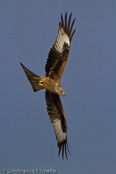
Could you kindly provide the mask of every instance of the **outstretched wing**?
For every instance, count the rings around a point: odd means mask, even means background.
[[[67,127],[66,120],[62,105],[60,100],[59,95],[55,95],[52,93],[46,90],[45,95],[46,102],[48,115],[53,127],[55,134],[57,142],[57,143],[59,150],[59,156],[62,149],[62,158],[64,158],[64,152],[65,154],[67,159],[67,149],[70,154],[68,147],[67,140]]]
[[[68,24],[67,23],[67,11],[65,14],[65,23],[63,20],[62,13],[61,16],[61,22],[59,22],[59,28],[54,42],[52,46],[49,51],[48,56],[48,57],[45,68],[46,74],[44,75],[49,76],[59,81],[61,77],[64,67],[68,57],[70,46],[70,45],[75,29],[72,33],[73,24],[74,26],[75,18],[72,23],[71,25],[71,20],[72,12],[69,17]]]

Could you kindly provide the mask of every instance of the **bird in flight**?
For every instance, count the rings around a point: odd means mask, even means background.
[[[57,145],[59,149],[58,156],[59,156],[62,150],[62,158],[64,158],[64,153],[67,159],[67,149],[70,154],[67,141],[67,125],[65,116],[63,108],[60,99],[59,95],[64,96],[65,94],[63,89],[61,88],[60,83],[60,79],[65,65],[67,61],[68,56],[71,42],[73,36],[76,30],[72,31],[72,30],[75,20],[75,18],[71,23],[72,12],[70,15],[68,21],[67,20],[67,11],[65,14],[65,18],[64,21],[61,13],[61,21],[59,22],[59,26],[55,40],[49,51],[47,61],[45,67],[45,76],[42,77],[32,72],[28,69],[21,63],[20,63],[34,91],[35,92],[45,88],[46,89],[45,94],[46,103],[47,107],[47,111],[48,115],[53,127],[57,142]]]

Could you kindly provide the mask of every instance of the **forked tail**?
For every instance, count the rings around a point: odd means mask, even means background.
[[[37,75],[29,70],[21,63],[20,63],[29,81],[34,91],[35,92],[44,88],[45,87],[41,86],[42,81],[40,76]]]

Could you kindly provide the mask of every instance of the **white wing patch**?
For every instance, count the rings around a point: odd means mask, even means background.
[[[59,28],[56,38],[54,42],[54,46],[58,52],[62,53],[63,51],[63,46],[65,42],[69,45],[67,46],[70,46],[70,39],[68,35],[67,36],[66,32],[64,32],[63,28]]]
[[[67,136],[65,131],[64,133],[62,130],[61,124],[61,120],[57,119],[55,119],[52,123],[56,137],[56,139],[58,142],[59,143],[60,143],[66,140]]]

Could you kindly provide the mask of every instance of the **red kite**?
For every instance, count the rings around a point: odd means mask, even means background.
[[[67,21],[67,11],[65,14],[65,19],[64,21],[61,13],[61,22],[59,22],[59,28],[54,42],[49,51],[47,61],[45,67],[45,76],[43,77],[39,76],[35,74],[29,70],[21,63],[20,63],[32,87],[35,92],[42,89],[46,88],[45,96],[47,108],[47,112],[50,120],[52,124],[55,134],[59,151],[58,156],[60,155],[61,149],[62,151],[62,158],[64,158],[64,152],[65,154],[67,159],[67,149],[70,154],[67,142],[67,127],[66,120],[63,108],[60,99],[59,95],[65,96],[64,90],[61,88],[60,84],[60,80],[65,64],[66,64],[69,52],[71,41],[75,31],[75,29],[72,33],[73,24],[74,26],[75,18],[72,23],[71,25],[71,20],[72,12],[69,17],[68,24]]]

